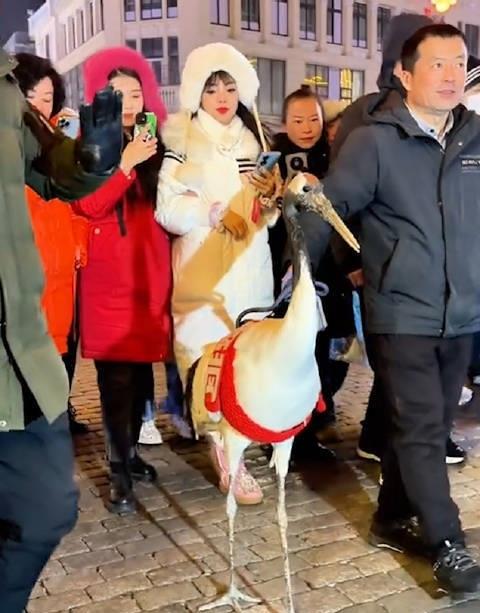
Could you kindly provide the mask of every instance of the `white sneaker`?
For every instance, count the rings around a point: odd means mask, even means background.
[[[463,386],[461,393],[461,395],[459,401],[459,406],[463,406],[467,404],[472,400],[473,396],[473,391],[469,388],[465,386]]]
[[[480,385],[480,375],[476,375],[478,376],[473,377],[473,384],[476,385]]]
[[[139,444],[148,445],[157,445],[163,443],[162,435],[156,426],[154,420],[151,420],[143,422],[140,433],[138,441]]]

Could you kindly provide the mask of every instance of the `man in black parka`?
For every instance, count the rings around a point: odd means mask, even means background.
[[[390,429],[386,451],[382,460],[383,483],[370,537],[373,544],[405,551],[414,547],[432,556],[435,576],[445,590],[464,593],[480,591],[480,569],[466,549],[457,507],[451,497],[445,458],[445,442],[470,358],[472,333],[480,330],[480,243],[477,236],[480,225],[480,118],[460,105],[465,85],[467,53],[464,35],[451,25],[437,24],[421,28],[403,45],[400,77],[406,96],[393,92],[380,112],[371,113],[368,125],[357,128],[348,137],[324,182],[324,192],[343,219],[359,213],[367,329],[372,338],[373,366],[384,391]],[[314,266],[323,255],[330,237],[330,227],[318,217],[303,213],[301,221]],[[419,519],[423,541],[415,536],[413,516]]]

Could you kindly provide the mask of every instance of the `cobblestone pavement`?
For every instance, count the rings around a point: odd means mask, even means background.
[[[90,424],[91,434],[76,441],[77,479],[81,492],[79,522],[74,532],[63,540],[40,579],[28,607],[28,613],[129,613],[148,611],[167,613],[194,612],[228,582],[227,544],[224,497],[216,490],[204,443],[191,444],[177,439],[164,417],[160,419],[166,442],[156,448],[142,449],[142,455],[158,468],[159,484],[136,487],[142,510],[134,517],[120,518],[110,515],[103,505],[107,490],[98,396],[92,364],[81,362],[73,398],[81,419]],[[336,445],[340,460],[288,476],[287,489],[290,552],[297,613],[418,613],[441,610],[480,613],[480,601],[452,604],[450,599],[436,592],[428,564],[400,555],[381,552],[366,544],[366,536],[377,493],[378,467],[355,458],[356,439],[370,384],[368,372],[358,369],[351,371],[344,389],[338,396],[339,425],[343,441]],[[285,611],[282,563],[276,519],[276,485],[264,453],[254,446],[248,451],[248,464],[264,489],[266,502],[256,507],[239,509],[236,534],[238,571],[246,591],[262,601],[249,609],[249,613],[279,613]],[[465,467],[450,470],[453,493],[459,506],[470,545],[480,551],[480,403],[477,399],[466,409],[460,409],[455,435],[468,449],[471,457]],[[164,393],[163,371],[158,368],[158,398]],[[222,613],[232,609],[224,607],[214,610]]]

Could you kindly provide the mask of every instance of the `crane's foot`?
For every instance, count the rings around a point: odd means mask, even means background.
[[[234,585],[230,585],[227,593],[210,603],[201,606],[198,610],[199,612],[212,610],[222,606],[230,606],[235,611],[241,611],[241,603],[242,601],[249,604],[257,604],[261,602],[259,599],[253,598],[243,593]]]

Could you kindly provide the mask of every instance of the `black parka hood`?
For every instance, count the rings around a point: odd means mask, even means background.
[[[401,14],[392,18],[388,26],[383,42],[383,52],[381,69],[377,81],[378,90],[387,89],[403,89],[398,79],[393,74],[396,62],[400,60],[403,46],[408,39],[412,36],[421,28],[433,24],[433,22],[428,16],[417,14]]]

